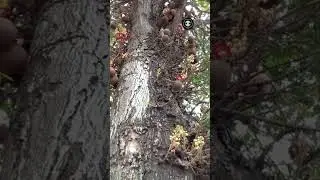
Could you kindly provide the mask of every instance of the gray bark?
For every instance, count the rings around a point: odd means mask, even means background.
[[[181,42],[172,42],[162,47],[157,38],[159,29],[155,27],[155,17],[159,18],[162,9],[160,1],[144,0],[137,0],[136,6],[131,8],[134,9],[132,24],[131,34],[135,37],[131,39],[128,47],[129,57],[126,61],[121,70],[120,79],[120,83],[114,104],[111,107],[110,154],[111,158],[110,163],[110,179],[115,180],[129,179],[132,180],[140,180],[144,179],[153,180],[177,180],[181,179],[188,180],[194,179],[193,175],[191,170],[186,170],[180,167],[175,167],[165,163],[160,163],[168,149],[169,145],[169,138],[173,125],[186,123],[185,119],[177,102],[175,96],[163,82],[159,83],[161,78],[157,78],[157,69],[165,67],[162,71],[169,72],[168,68],[173,64],[183,61],[183,48],[181,48]],[[181,21],[182,10],[179,9],[173,23],[168,27],[173,31]]]
[[[108,54],[108,47],[109,43],[107,21],[107,14],[108,10],[103,0],[78,0],[76,1],[58,1],[43,3],[43,12],[39,14],[31,49],[32,62],[21,88],[18,104],[20,108],[18,115],[12,124],[11,133],[7,147],[3,169],[0,179],[14,180],[18,179],[29,180],[50,180],[89,179],[100,180],[109,178],[107,160],[109,150],[108,143],[109,116],[108,107],[108,61],[102,58]]]

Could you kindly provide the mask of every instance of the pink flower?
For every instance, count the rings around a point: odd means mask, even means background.
[[[187,75],[185,74],[179,74],[176,76],[176,80],[183,80],[187,78]]]

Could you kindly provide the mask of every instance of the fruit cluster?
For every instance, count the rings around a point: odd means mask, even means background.
[[[166,28],[173,20],[176,15],[176,9],[171,8],[167,7],[165,7],[162,12],[162,14],[160,18],[157,22],[157,26],[160,28]]]
[[[0,72],[10,76],[19,75],[23,75],[26,69],[27,63],[28,65],[29,56],[28,54],[22,46],[17,41],[18,35],[18,31],[16,27],[13,22],[8,19],[1,17],[0,18]]]

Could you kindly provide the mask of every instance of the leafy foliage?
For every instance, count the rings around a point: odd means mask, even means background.
[[[209,11],[210,7],[210,1],[206,0],[195,0],[195,2],[198,6],[200,10],[207,12]]]
[[[251,48],[257,48],[257,54],[261,54],[262,60],[262,64],[266,73],[272,77],[274,92],[264,101],[249,105],[244,103],[239,105],[240,108],[229,110],[236,112],[234,119],[237,119],[239,123],[248,129],[240,131],[237,125],[236,130],[237,137],[233,137],[242,142],[241,147],[245,156],[253,161],[260,156],[264,161],[264,170],[268,175],[278,179],[303,179],[307,173],[310,179],[318,179],[319,177],[315,169],[319,168],[319,157],[315,156],[308,160],[305,165],[311,168],[302,168],[294,162],[285,159],[285,166],[283,162],[278,162],[274,154],[277,152],[273,148],[284,141],[294,142],[298,135],[303,136],[305,141],[312,145],[312,152],[317,152],[320,148],[318,144],[320,131],[318,118],[320,114],[319,101],[320,78],[319,73],[320,64],[319,62],[320,54],[319,47],[320,29],[319,14],[317,9],[320,5],[320,1],[311,1],[291,0],[282,4],[284,9],[289,8],[283,17],[277,17],[271,22],[274,23],[270,29],[250,29],[246,36],[257,44]],[[233,14],[234,9],[229,11],[231,17],[239,15]],[[252,36],[260,32],[261,36]],[[287,151],[286,146],[281,151]],[[249,59],[257,56],[247,57]],[[234,7],[228,4],[227,7]],[[267,138],[269,142],[264,142]],[[244,11],[245,7],[240,10]]]

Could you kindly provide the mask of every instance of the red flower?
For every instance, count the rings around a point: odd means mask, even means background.
[[[128,33],[124,32],[126,33],[122,32],[117,32],[116,35],[116,40],[122,43],[126,43],[124,42],[128,41],[129,37]]]
[[[187,75],[185,74],[179,74],[176,76],[176,80],[183,80],[187,78]]]
[[[118,32],[117,34],[116,32],[116,40],[119,40],[123,38],[123,33]]]
[[[231,56],[232,54],[231,52],[231,48],[224,42],[216,42],[213,46],[213,52],[214,56],[218,59],[220,59],[224,57]]]

